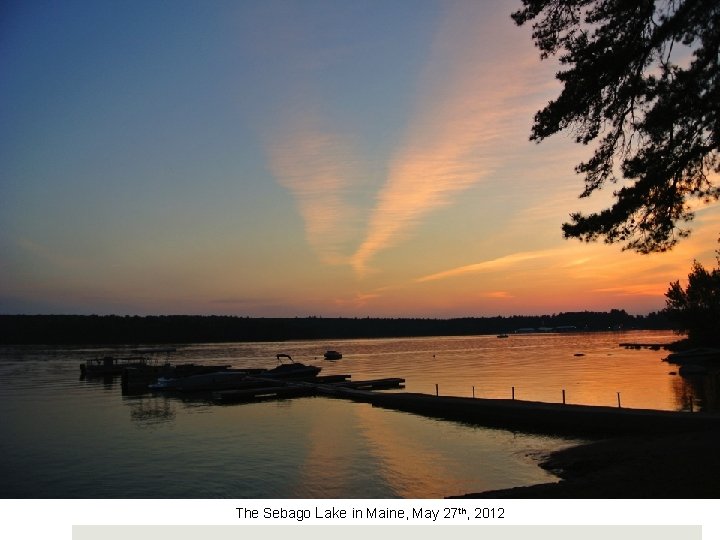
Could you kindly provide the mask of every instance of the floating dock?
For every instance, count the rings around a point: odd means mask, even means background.
[[[604,436],[656,433],[685,432],[703,430],[720,431],[720,414],[697,412],[696,413],[598,406],[561,404],[505,399],[488,399],[442,396],[414,393],[380,393],[362,390],[334,388],[326,392],[330,395],[370,403],[374,406],[486,426],[523,431],[558,434]]]
[[[498,428],[540,433],[595,436],[608,436],[686,432],[706,430],[720,431],[720,414],[697,412],[682,412],[614,407],[550,403],[507,399],[491,399],[458,397],[402,392],[376,392],[377,389],[402,388],[405,381],[399,377],[364,381],[342,381],[333,383],[289,382],[287,386],[266,388],[264,394],[260,388],[254,396],[251,391],[228,392],[218,397],[217,402],[227,403],[258,399],[295,397],[319,395],[368,403],[374,406],[427,416]]]
[[[666,349],[669,344],[661,343],[647,343],[627,342],[623,342],[618,345],[627,349],[646,349],[657,350]]]
[[[470,398],[402,392],[380,392],[376,390],[404,389],[405,378],[387,378],[353,381],[350,374],[302,377],[286,379],[269,377],[266,370],[246,370],[241,376],[241,372],[222,368],[219,372],[208,374],[207,377],[228,378],[235,373],[240,377],[230,385],[217,385],[204,388],[203,399],[209,399],[218,404],[245,403],[267,400],[314,396],[325,396],[368,403],[375,406],[427,416],[498,428],[538,433],[599,436],[686,432],[702,430],[720,431],[720,414],[700,412],[683,412],[553,403],[505,399]]]

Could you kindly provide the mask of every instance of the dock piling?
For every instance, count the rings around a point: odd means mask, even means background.
[[[564,406],[566,403],[566,393],[564,388],[562,391],[562,402]]]
[[[436,396],[439,396],[439,387],[437,383],[435,384],[436,392]]]
[[[512,400],[515,400],[515,388],[513,385],[511,389],[512,393]]]
[[[618,408],[622,408],[621,407],[620,392],[617,392],[617,396]]]

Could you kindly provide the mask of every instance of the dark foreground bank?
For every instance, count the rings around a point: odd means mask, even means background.
[[[559,451],[549,455],[540,466],[560,476],[560,482],[463,495],[467,498],[706,498],[720,498],[720,433],[703,431],[682,434],[638,437],[626,437],[599,441]]]

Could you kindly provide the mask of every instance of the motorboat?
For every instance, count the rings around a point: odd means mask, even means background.
[[[278,365],[271,369],[226,369],[209,373],[194,374],[182,377],[159,377],[156,383],[148,387],[154,390],[175,390],[185,392],[217,391],[250,388],[267,385],[267,379],[312,379],[321,371],[320,367],[306,365],[298,362],[294,362],[290,356],[285,354],[277,354]],[[283,357],[289,359],[288,363],[282,362]]]
[[[167,384],[167,381],[185,378],[192,376],[212,373],[229,370],[231,365],[203,365],[191,363],[175,364],[166,363],[164,364],[146,364],[139,366],[130,366],[123,369],[122,374],[122,384],[125,391],[133,391],[146,390],[151,385],[159,385],[160,388]]]
[[[293,361],[290,355],[281,353],[276,355],[278,362],[276,367],[259,374],[258,377],[283,378],[312,378],[318,375],[322,368],[316,366],[312,366]],[[288,358],[289,363],[284,363],[282,359]]]
[[[342,354],[340,352],[333,350],[329,350],[324,353],[324,358],[327,360],[339,360],[342,358]]]
[[[158,377],[156,384],[149,385],[149,389],[156,390],[200,391],[213,391],[239,388],[245,383],[248,376],[248,370],[233,370],[228,369],[209,373],[203,373],[186,376],[174,377]]]

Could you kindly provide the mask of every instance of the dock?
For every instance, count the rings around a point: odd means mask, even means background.
[[[288,386],[263,386],[256,388],[241,389],[218,391],[212,393],[212,400],[216,403],[220,404],[237,403],[244,403],[268,400],[281,399],[310,396],[315,394],[315,390],[310,387]]]
[[[663,343],[644,343],[628,342],[624,342],[619,344],[619,346],[628,349],[645,349],[656,350],[667,349],[669,344]]]
[[[402,392],[379,392],[375,390],[403,388],[405,380],[400,377],[363,381],[314,382],[302,381],[289,382],[284,386],[250,390],[229,391],[215,394],[214,398],[217,403],[233,403],[250,401],[258,399],[322,396],[372,404],[372,406],[477,425],[528,432],[582,436],[605,436],[676,433],[711,430],[720,431],[720,414],[699,412],[683,412],[601,406],[550,403],[510,399],[471,398]]]
[[[326,394],[368,403],[374,406],[478,425],[529,432],[572,435],[603,436],[650,434],[661,434],[709,430],[720,431],[720,414],[697,412],[682,412],[600,406],[560,404],[506,399],[489,399],[443,396],[415,393],[383,393],[352,389],[332,388]]]
[[[701,412],[683,412],[628,408],[616,407],[537,402],[512,399],[497,399],[448,396],[403,392],[405,379],[394,377],[365,380],[352,380],[351,374],[323,375],[313,374],[286,378],[272,376],[269,371],[256,369],[233,370],[223,366],[216,366],[220,371],[194,376],[194,383],[186,388],[181,383],[170,389],[153,390],[182,394],[185,400],[189,393],[219,405],[250,403],[271,400],[318,396],[362,402],[378,407],[477,425],[528,432],[582,436],[606,436],[688,432],[703,430],[720,431],[720,414]],[[189,366],[186,371],[196,374],[196,366]],[[129,373],[134,374],[138,370],[129,369]],[[208,383],[201,386],[198,381]]]

